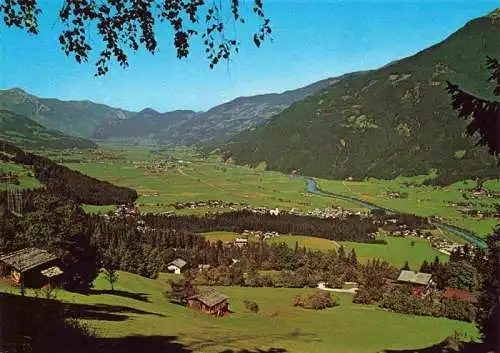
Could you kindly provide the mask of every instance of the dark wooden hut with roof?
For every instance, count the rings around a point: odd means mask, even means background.
[[[214,290],[208,292],[200,294],[195,295],[188,298],[188,307],[209,314],[219,316],[225,316],[229,311],[229,297],[225,295]]]
[[[28,287],[41,287],[45,285],[57,284],[63,272],[60,268],[60,259],[56,256],[44,250],[36,248],[27,248],[20,250],[5,254],[0,256],[0,275],[3,277],[10,276],[13,283],[17,285],[22,284]]]

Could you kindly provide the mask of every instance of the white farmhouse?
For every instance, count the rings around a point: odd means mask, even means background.
[[[174,260],[167,264],[167,270],[176,274],[181,274],[182,270],[187,264],[187,262],[182,259],[178,258]]]

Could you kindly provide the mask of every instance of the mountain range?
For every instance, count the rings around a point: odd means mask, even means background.
[[[94,142],[78,137],[68,135],[56,130],[51,130],[24,116],[16,114],[10,111],[0,109],[0,139],[6,140],[15,143],[20,146],[33,149],[49,146],[56,149],[77,148],[96,148],[97,146]]]
[[[6,109],[31,119],[51,129],[55,129],[65,133],[100,141],[104,140],[143,144],[180,145],[196,145],[217,144],[248,128],[254,127],[282,111],[295,102],[306,97],[339,81],[343,77],[325,79],[301,88],[280,93],[265,94],[247,97],[240,97],[217,106],[205,112],[196,112],[189,110],[180,110],[162,113],[148,107],[138,113],[87,101],[62,101],[57,99],[39,98],[18,88],[0,91],[0,109]],[[353,73],[344,76],[357,75]]]
[[[104,140],[167,145],[193,145],[207,149],[221,147],[236,163],[255,166],[264,161],[269,169],[287,172],[296,169],[307,175],[338,179],[350,178],[361,179],[366,177],[391,178],[400,175],[426,174],[431,169],[438,169],[440,182],[448,182],[474,176],[498,176],[496,161],[482,148],[475,146],[475,140],[465,135],[466,122],[457,118],[446,90],[447,80],[460,84],[462,88],[489,99],[499,99],[491,94],[493,86],[486,83],[489,76],[485,63],[485,56],[500,57],[500,22],[496,11],[489,15],[473,20],[443,41],[410,57],[392,62],[376,70],[352,73],[335,78],[329,78],[298,89],[279,93],[237,98],[204,112],[181,110],[163,113],[147,108],[137,113],[87,101],[66,101],[36,97],[18,88],[0,91],[0,109],[7,109],[13,113],[3,112],[4,126],[8,121],[9,131],[2,137],[19,142],[19,136],[41,137],[56,134],[60,140],[70,138],[63,133],[100,141]],[[72,140],[73,147],[79,144],[89,146],[90,141]],[[42,132],[43,127],[49,128],[52,132]],[[13,119],[23,122],[15,125]]]
[[[495,161],[484,148],[474,146],[477,140],[465,136],[466,122],[458,118],[451,106],[451,100],[446,90],[448,80],[458,84],[464,89],[489,99],[495,99],[492,93],[493,85],[487,84],[489,75],[486,65],[486,56],[500,57],[500,22],[494,14],[473,20],[443,41],[410,57],[397,61],[378,69],[344,79],[336,84],[292,105],[271,119],[253,129],[249,129],[232,138],[225,149],[236,163],[255,166],[265,161],[269,169],[289,172],[298,168],[303,174],[334,179],[376,177],[390,179],[399,175],[427,174],[430,169],[439,169],[439,183],[447,183],[473,176],[498,176],[499,172]]]
[[[117,108],[113,108],[106,105],[92,102],[87,100],[79,101],[63,101],[58,99],[48,98],[40,98],[30,94],[19,88],[0,90],[0,109],[4,109],[31,119],[50,129],[57,130],[67,134],[86,138],[90,137],[97,128],[108,121],[130,118],[135,113]]]
[[[141,143],[154,143],[158,142],[158,133],[189,120],[197,113],[190,110],[181,110],[163,113],[150,108],[146,108],[127,119],[120,119],[112,120],[98,127],[92,135],[92,138],[103,140],[111,140],[115,139]]]

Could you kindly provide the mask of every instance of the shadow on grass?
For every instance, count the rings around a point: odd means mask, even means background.
[[[460,353],[485,353],[489,351],[483,344],[479,343],[475,343],[471,342],[463,343],[460,349],[455,349],[451,348],[447,340],[429,347],[418,349],[413,349],[391,350],[384,350],[383,353],[453,353],[451,352]]]
[[[93,352],[102,353],[161,353],[165,352],[172,353],[189,353],[193,351],[189,349],[183,344],[176,342],[177,338],[176,336],[126,336],[128,337],[116,338],[97,338]]]
[[[281,348],[270,348],[266,350],[255,348],[255,350],[249,350],[245,349],[236,351],[232,350],[225,350],[218,353],[284,353],[289,352],[285,349]]]
[[[91,289],[88,294],[93,295],[112,295],[121,297],[128,298],[144,302],[149,302],[148,295],[150,294],[146,293],[134,293],[125,291],[117,290],[112,291],[110,290],[99,290]]]
[[[65,312],[67,317],[88,320],[118,321],[124,321],[128,319],[130,314],[151,315],[160,317],[164,317],[164,315],[156,313],[125,306],[110,305],[104,304],[65,304],[64,306]]]

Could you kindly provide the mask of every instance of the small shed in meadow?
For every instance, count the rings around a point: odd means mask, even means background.
[[[193,309],[198,310],[205,313],[218,316],[222,316],[226,315],[229,311],[228,307],[229,305],[229,297],[225,295],[214,290],[208,292],[200,294],[195,295],[188,298],[188,306]]]
[[[176,258],[176,259],[167,264],[167,270],[176,274],[181,274],[181,273],[187,264],[188,263],[184,260],[180,258]]]
[[[22,284],[28,287],[40,287],[47,284],[54,284],[60,277],[63,273],[60,267],[60,259],[56,256],[44,250],[36,248],[27,248],[16,251],[0,256],[0,275],[5,276],[10,276],[14,284]]]

